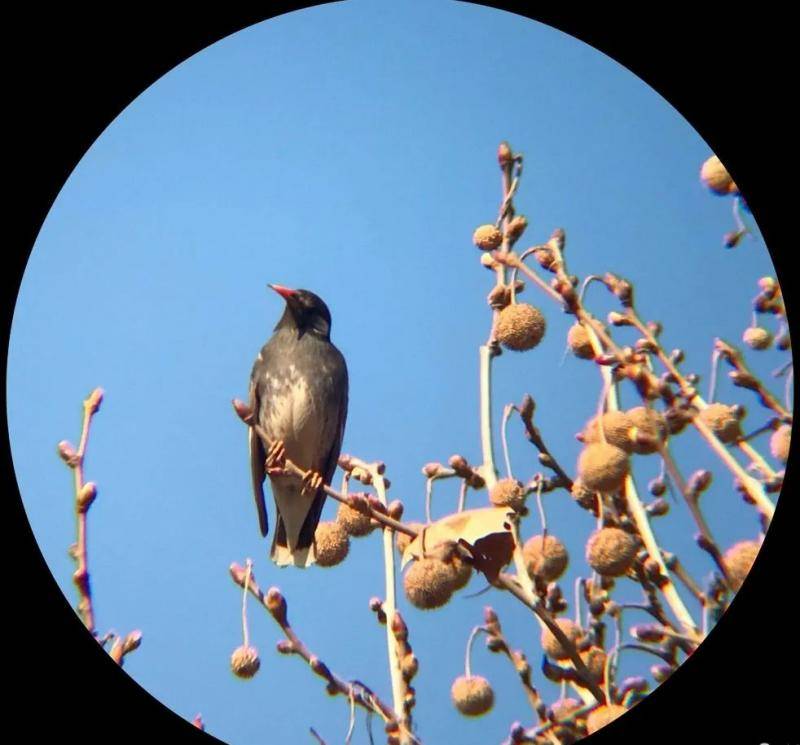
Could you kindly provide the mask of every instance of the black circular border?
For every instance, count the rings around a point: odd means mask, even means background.
[[[5,253],[3,321],[7,339],[19,282],[40,226],[66,178],[96,137],[129,102],[172,67],[206,46],[253,23],[315,3],[263,2],[236,9],[179,10],[144,4],[103,12],[73,7],[68,10],[18,9],[6,26],[14,45],[6,69],[11,72],[6,99],[10,105],[10,173],[12,250]],[[710,10],[677,10],[674,5],[621,10],[605,7],[566,12],[540,3],[526,7],[505,2],[481,3],[525,15],[574,35],[624,64],[674,105],[727,164],[746,197],[767,242],[792,316],[795,281],[790,271],[791,230],[789,132],[791,25],[785,15],[754,7],[739,12],[729,5]],[[60,738],[88,743],[149,737],[166,742],[214,742],[168,710],[118,669],[86,634],[47,569],[29,527],[16,490],[7,438],[3,452],[6,468],[6,535],[13,537],[6,556],[7,587],[6,680],[12,693],[5,728],[23,728],[30,739]],[[623,719],[585,742],[660,742],[797,743],[787,675],[796,669],[798,654],[789,637],[792,558],[787,545],[793,510],[793,467],[759,559],[733,605],[704,644],[666,684]]]

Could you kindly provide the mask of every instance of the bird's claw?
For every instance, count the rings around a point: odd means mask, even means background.
[[[282,440],[278,440],[271,445],[267,452],[266,456],[265,467],[267,474],[272,475],[279,475],[283,474],[285,470],[286,454],[284,442]]]
[[[324,481],[322,477],[318,472],[309,471],[302,477],[302,485],[301,494],[305,495],[312,494],[316,494],[324,484]]]

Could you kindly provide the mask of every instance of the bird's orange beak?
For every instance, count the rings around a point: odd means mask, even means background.
[[[296,290],[279,285],[275,284],[269,284],[268,287],[269,287],[283,297],[284,299],[288,300],[293,297],[297,294]]]

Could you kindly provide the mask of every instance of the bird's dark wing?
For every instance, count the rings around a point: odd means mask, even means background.
[[[260,529],[262,536],[267,536],[269,525],[263,488],[263,483],[265,479],[265,454],[263,444],[254,427],[249,427],[249,447],[252,483],[253,492],[258,515]],[[261,405],[255,374],[251,378],[249,403],[253,417],[257,423]]]
[[[347,368],[342,359],[342,378],[340,383],[342,394],[338,409],[338,420],[336,434],[320,472],[326,485],[330,484],[336,470],[343,440],[344,432],[348,409],[349,395],[348,391],[349,387]],[[299,540],[299,545],[304,546],[311,545],[317,525],[318,525],[327,495],[324,491],[320,490],[310,508],[300,533]]]

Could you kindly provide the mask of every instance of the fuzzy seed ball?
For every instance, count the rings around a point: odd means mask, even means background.
[[[492,504],[498,507],[508,506],[517,511],[521,511],[525,504],[526,495],[523,485],[515,479],[511,478],[505,478],[496,482],[495,486],[490,490],[489,497]]]
[[[557,537],[550,535],[536,535],[527,540],[522,548],[528,574],[533,578],[537,576],[545,582],[550,582],[559,578],[564,572],[568,565],[568,554],[564,545]]]
[[[542,629],[541,640],[541,644],[543,649],[547,655],[556,660],[563,660],[569,658],[569,653],[547,627]],[[574,622],[567,618],[563,617],[555,619],[557,624],[568,638],[574,644],[578,642],[583,635],[582,629]]]
[[[416,607],[422,609],[432,609],[440,607],[447,603],[452,595],[454,574],[451,568],[440,559],[428,558],[423,558],[413,562],[404,576],[404,588],[407,599]]]
[[[752,349],[757,350],[765,350],[769,348],[773,340],[772,334],[768,330],[758,326],[752,326],[745,329],[742,336],[743,342]]]
[[[349,536],[340,523],[331,521],[320,522],[315,533],[315,547],[316,563],[322,567],[330,567],[341,563],[347,555],[349,550]]]
[[[601,575],[607,577],[616,577],[624,575],[632,564],[638,549],[638,541],[633,535],[619,528],[607,527],[599,530],[592,534],[586,544],[586,559],[588,564]]]
[[[406,549],[413,539],[412,537],[404,533],[396,532],[395,537],[396,546],[401,555],[405,552]],[[425,528],[425,524],[417,522],[406,523],[410,526],[409,527],[415,530],[419,533]]]
[[[788,460],[790,447],[791,431],[791,425],[783,424],[771,435],[769,444],[771,455],[785,464]]]
[[[634,447],[630,437],[630,431],[633,427],[633,423],[627,413],[615,410],[606,412],[600,418],[595,417],[587,423],[582,433],[583,442],[587,445],[602,442],[604,436],[606,442],[630,453]]]
[[[596,732],[625,713],[628,710],[623,706],[615,704],[608,704],[595,709],[587,716],[587,730],[590,735]]]
[[[233,652],[231,658],[231,668],[233,673],[238,677],[245,679],[252,678],[258,671],[260,667],[260,661],[256,647],[242,645]]]
[[[546,325],[545,319],[541,312],[535,307],[525,303],[510,304],[500,312],[497,321],[495,330],[497,338],[503,346],[514,351],[523,351],[531,349],[537,346],[544,336]]]
[[[340,503],[337,513],[336,521],[345,531],[349,535],[355,537],[359,537],[367,535],[373,531],[376,526],[372,522],[369,516],[364,514],[344,503]]]
[[[760,548],[760,544],[756,541],[750,540],[745,540],[737,543],[730,547],[723,555],[723,561],[728,571],[732,587],[736,592],[740,589],[755,560],[757,554]]]
[[[452,591],[460,590],[468,584],[472,574],[472,566],[465,561],[458,555],[454,555],[447,564],[451,572]]]
[[[633,438],[632,445],[633,451],[639,454],[650,454],[658,452],[658,444],[663,442],[667,433],[667,424],[663,414],[655,409],[639,406],[631,409],[626,412],[633,426],[644,436],[645,440],[639,441]]]
[[[575,323],[568,331],[567,340],[568,345],[572,353],[577,357],[583,359],[593,359],[595,355],[588,332],[583,325],[579,323]]]
[[[606,655],[603,649],[597,646],[592,646],[580,653],[580,656],[593,678],[597,682],[602,682],[605,673]]]
[[[499,248],[502,242],[503,237],[501,231],[491,224],[480,225],[474,232],[473,237],[474,244],[479,248],[487,251]]]
[[[590,490],[611,493],[617,491],[621,486],[628,472],[629,466],[627,454],[621,449],[611,444],[598,442],[585,447],[580,454],[577,465],[577,471],[584,485]]]
[[[738,193],[738,189],[729,174],[727,170],[716,155],[713,155],[702,164],[700,175],[701,180],[710,190],[719,195],[723,195],[731,193]]]
[[[466,716],[480,716],[490,711],[494,703],[494,692],[487,679],[481,676],[458,676],[451,687],[451,697],[454,704],[460,713]]]
[[[724,443],[731,443],[736,441],[741,435],[741,431],[739,421],[733,412],[733,407],[720,403],[711,403],[699,413],[698,418],[709,427],[716,436]]]

